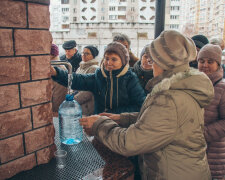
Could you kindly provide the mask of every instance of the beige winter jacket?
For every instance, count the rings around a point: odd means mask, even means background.
[[[81,105],[82,109],[82,114],[88,116],[94,114],[94,98],[93,94],[89,91],[79,91],[74,97],[75,100]],[[82,61],[80,62],[80,66],[77,70],[76,73],[79,74],[83,74],[94,73],[95,71],[99,66],[98,67],[99,62],[98,59],[93,59],[87,62]]]
[[[120,122],[122,126],[127,128],[122,128],[116,123],[106,117],[102,117],[94,123],[92,130],[95,136],[114,152],[127,156],[139,155],[139,165],[142,172],[142,179],[147,180],[209,180],[211,177],[206,156],[206,144],[203,133],[204,125],[204,112],[203,107],[209,104],[214,94],[212,83],[205,74],[193,69],[185,66],[176,67],[170,75],[166,74],[170,78],[165,78],[165,74],[161,77],[154,78],[151,82],[146,85],[149,87],[154,87],[147,97],[142,106],[140,113],[126,114],[122,114]]]

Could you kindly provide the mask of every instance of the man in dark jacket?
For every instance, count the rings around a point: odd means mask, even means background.
[[[64,60],[70,62],[72,66],[72,71],[75,73],[79,66],[79,64],[82,60],[81,55],[76,48],[76,41],[72,40],[69,41],[66,41],[63,45],[64,50],[65,48],[65,54],[60,57],[60,60]]]

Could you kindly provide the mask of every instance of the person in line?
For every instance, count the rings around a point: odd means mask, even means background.
[[[65,97],[67,93],[67,88],[61,85],[56,82],[53,81],[52,92],[52,107],[53,113],[56,117],[60,104],[65,100]],[[57,45],[53,44],[51,45],[50,58],[51,62],[52,60],[59,61],[59,50]],[[65,66],[61,65],[60,66],[61,68],[65,70],[66,68]]]
[[[153,62],[150,57],[149,50],[149,45],[146,45],[143,49],[140,56],[140,60],[135,63],[133,68],[132,69],[136,74],[139,79],[141,85],[145,90],[145,87],[148,81],[153,78],[153,73],[152,64]],[[146,89],[145,91],[146,95],[148,93]]]
[[[218,180],[225,179],[225,158],[224,154],[225,150],[225,81],[223,78],[223,70],[221,67],[221,57],[222,53],[221,49],[218,45],[206,44],[200,51],[198,55],[198,67],[199,71],[204,72],[209,78],[213,84],[214,88],[215,95],[212,102],[207,106],[205,108],[204,121],[205,119],[205,137],[207,144],[207,156],[209,165],[211,172],[212,178]]]
[[[150,46],[150,54],[153,61],[153,70],[154,78],[147,83],[146,88],[149,92],[143,105],[139,113],[133,113],[111,114],[103,113],[99,115],[94,115],[80,119],[80,123],[89,134],[91,133],[100,141],[114,152],[127,156],[139,155],[139,165],[143,180],[164,180],[211,180],[211,177],[206,155],[206,142],[204,136],[204,107],[210,103],[214,95],[213,85],[207,76],[203,73],[196,69],[189,67],[189,62],[196,57],[196,49],[193,41],[176,31],[170,30],[161,33],[160,36],[153,41]]]
[[[217,38],[215,37],[210,39],[210,44],[219,45],[222,51],[224,50],[225,46],[225,44],[222,38]]]
[[[79,74],[84,74],[95,73],[96,70],[99,66],[99,62],[98,58],[95,58],[98,56],[99,52],[97,48],[91,45],[90,45],[83,48],[82,57],[82,61],[80,62],[80,66],[77,70],[76,73]],[[89,91],[79,91],[74,97],[74,98],[81,106],[82,110],[82,114],[88,116],[94,114],[94,98],[93,94]]]
[[[75,73],[79,66],[79,64],[82,60],[81,54],[80,54],[76,48],[76,41],[74,40],[69,40],[71,41],[66,41],[63,45],[64,51],[65,49],[65,54],[60,57],[60,60],[62,60],[70,62],[72,66],[72,71]]]
[[[191,38],[194,42],[196,47],[197,53],[198,56],[198,54],[201,48],[205,45],[209,43],[209,41],[207,37],[203,35],[196,35]],[[198,69],[198,67],[197,56],[196,57],[194,60],[189,63],[190,67],[192,67]]]
[[[128,50],[130,59],[129,60],[129,66],[132,67],[133,67],[135,63],[139,60],[131,51],[130,46],[131,46],[131,42],[128,36],[124,34],[118,34],[113,37],[113,41],[119,42],[123,44],[127,49]]]
[[[104,59],[103,59],[99,69],[96,70],[94,74],[77,74],[73,73],[72,89],[90,91],[93,93],[95,101],[95,114],[98,114],[104,112],[118,113],[125,112],[138,112],[145,98],[145,94],[143,88],[142,88],[136,75],[129,68],[129,54],[125,46],[118,42],[111,42],[106,48],[104,54]],[[59,68],[55,68],[51,67],[52,79],[56,81],[65,86],[67,86],[67,72],[63,71]]]

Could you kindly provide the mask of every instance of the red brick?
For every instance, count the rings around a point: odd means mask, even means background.
[[[18,109],[20,107],[19,98],[18,85],[10,85],[8,86],[0,86],[0,112],[9,111],[9,110]]]
[[[18,136],[13,137],[3,140],[0,141],[0,155],[1,163],[5,163],[6,162],[22,156],[24,155],[23,140],[22,135],[18,135]]]
[[[49,6],[37,4],[29,3],[28,8],[29,25],[29,28],[44,28],[49,29],[50,27],[50,19]]]
[[[37,152],[37,157],[38,165],[48,163],[54,156],[54,152],[56,151],[56,147],[54,143],[52,146],[51,144],[51,146],[41,150]]]
[[[50,76],[50,56],[35,56],[31,57],[31,65],[32,79],[34,80],[39,79],[50,78],[51,74]]]
[[[27,131],[32,129],[31,117],[30,110],[29,108],[25,109],[22,109],[15,111],[0,114],[0,138],[8,137],[9,136]]]
[[[0,180],[3,180],[11,177],[22,171],[29,170],[33,168],[36,164],[35,156],[34,154],[30,154],[30,155],[25,156],[16,160],[0,166],[0,171],[1,177],[0,175]]]
[[[51,43],[52,41],[52,37],[49,31],[45,30],[21,30],[17,29],[16,31],[15,29],[15,36],[14,34],[15,40],[15,45],[16,55],[24,55],[43,54],[50,54]]]
[[[25,0],[23,1],[32,2],[39,3],[49,5],[50,4],[50,0]]]
[[[0,84],[4,84],[20,82],[30,80],[29,62],[28,58],[24,57],[15,57],[13,58],[0,58]]]
[[[1,0],[0,3],[0,26],[5,27],[26,27],[27,25],[27,23],[26,18],[27,20],[26,13],[26,5],[24,2],[20,2],[5,0]]]
[[[48,126],[35,130],[25,133],[25,139],[26,153],[30,153],[45,147],[50,145],[54,143],[54,138],[55,134],[54,127],[55,126],[52,125]]]
[[[1,38],[0,45],[0,52],[1,56],[10,56],[14,54],[13,50],[13,46],[12,31],[11,29],[0,29],[0,40]],[[1,15],[1,11],[0,9],[0,13]],[[1,20],[1,16],[0,14],[0,18]],[[1,21],[0,19],[0,23],[1,25]],[[0,8],[1,10],[1,5]]]
[[[35,128],[46,125],[53,122],[52,111],[52,107],[51,103],[47,103],[49,104],[40,105],[33,107],[32,106],[33,118],[33,124],[34,128]]]
[[[51,100],[51,81],[49,80],[44,80],[40,81],[25,83],[21,83],[21,96],[22,106],[24,107],[37,104],[43,103]]]

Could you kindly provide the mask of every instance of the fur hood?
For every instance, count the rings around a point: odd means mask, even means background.
[[[162,79],[159,83],[155,84],[151,91],[149,95],[152,96],[163,91],[170,90],[182,90],[189,94],[191,96],[198,102],[201,107],[207,106],[214,96],[214,89],[212,84],[210,80],[204,73],[199,71],[199,70],[193,68],[189,68],[188,70],[182,72],[178,72],[167,78]]]

